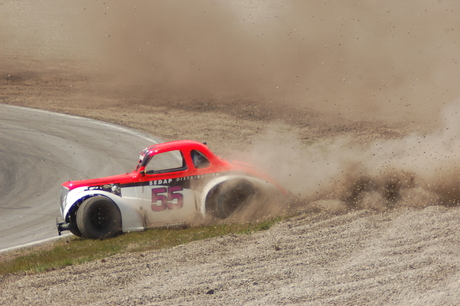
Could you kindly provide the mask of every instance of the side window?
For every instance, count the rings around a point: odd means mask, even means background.
[[[205,156],[205,155],[200,152],[196,150],[192,150],[191,153],[191,157],[195,168],[205,168],[210,166],[210,162],[209,161]]]
[[[184,170],[186,169],[186,165],[181,152],[179,150],[176,150],[157,154],[151,157],[151,158],[146,166],[145,170],[146,174],[151,174],[164,173]]]

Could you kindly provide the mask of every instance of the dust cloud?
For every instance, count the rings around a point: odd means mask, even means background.
[[[97,71],[109,77],[108,83],[130,89],[130,94],[144,94],[146,99],[155,92],[166,89],[177,95],[196,96],[210,95],[214,97],[256,95],[262,100],[287,101],[292,108],[312,108],[355,120],[374,118],[393,120],[435,120],[442,107],[459,96],[458,83],[460,79],[458,71],[460,48],[458,37],[460,22],[458,15],[460,4],[454,1],[325,1],[321,2],[291,1],[216,1],[201,0],[191,2],[149,1],[85,1],[80,3],[81,30],[87,33],[87,40],[96,51]]]
[[[25,57],[37,60],[48,59],[46,65],[66,60],[71,61],[99,86],[106,86],[115,93],[128,92],[119,98],[126,100],[131,96],[142,96],[145,104],[152,103],[155,93],[167,91],[172,95],[198,99],[208,97],[222,101],[228,96],[245,97],[253,95],[266,108],[270,108],[269,102],[286,103],[292,108],[317,110],[352,120],[370,119],[435,121],[442,108],[459,96],[459,63],[460,45],[458,40],[460,3],[453,1],[358,1],[354,0],[313,2],[309,1],[245,1],[241,0],[223,1],[200,0],[194,1],[134,1],[88,0],[69,3],[49,0],[38,5],[32,1],[1,3],[9,14],[0,14],[1,20],[0,26],[1,50],[8,60],[2,60],[3,64],[20,63]],[[28,15],[26,24],[17,22]]]
[[[460,180],[458,174],[460,170],[459,160],[460,154],[460,124],[458,120],[460,113],[460,101],[456,101],[443,109],[440,121],[441,127],[429,134],[411,134],[399,139],[378,140],[367,144],[359,144],[352,138],[339,138],[307,142],[296,135],[276,125],[270,128],[256,140],[251,149],[244,153],[245,157],[252,160],[262,168],[266,169],[304,203],[308,203],[309,208],[341,211],[350,208],[364,208],[382,210],[402,205],[418,207],[424,207],[428,205],[440,205],[451,206],[460,204]]]

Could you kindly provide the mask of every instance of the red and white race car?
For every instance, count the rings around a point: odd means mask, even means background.
[[[114,236],[122,232],[141,231],[147,228],[184,223],[191,220],[208,216],[224,219],[236,211],[259,199],[261,195],[288,194],[277,182],[250,164],[222,159],[211,152],[205,144],[194,141],[184,140],[156,144],[148,147],[142,151],[136,169],[130,173],[102,178],[77,181],[69,181],[62,184],[60,207],[62,216],[66,222],[56,224],[60,235],[62,231],[70,230],[74,235],[92,239],[101,239]]]

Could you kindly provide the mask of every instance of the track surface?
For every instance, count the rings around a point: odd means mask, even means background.
[[[146,146],[159,140],[118,126],[78,117],[30,109],[0,105],[0,250],[58,236],[55,226],[56,218],[60,216],[58,204],[60,185],[64,181],[104,176],[128,172],[134,168],[138,154]]]

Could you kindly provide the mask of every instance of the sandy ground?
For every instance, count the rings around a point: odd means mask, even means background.
[[[119,255],[105,260],[36,275],[12,275],[2,276],[0,304],[10,305],[75,303],[101,305],[253,304],[412,305],[458,305],[460,274],[458,160],[460,152],[458,114],[458,57],[459,5],[449,1],[387,1],[383,3],[347,1],[306,4],[301,1],[273,2],[227,2],[200,1],[192,7],[162,2],[147,4],[136,1],[129,8],[120,2],[84,2],[68,6],[49,0],[39,8],[31,2],[1,2],[2,58],[0,69],[0,102],[96,118],[131,127],[168,140],[188,138],[207,142],[214,151],[226,157],[236,156],[260,164],[298,197],[299,216],[254,235],[226,236],[159,251]]]
[[[118,255],[104,260],[37,275],[15,275],[2,278],[0,303],[7,305],[40,305],[70,303],[98,305],[179,305],[187,304],[204,305],[271,305],[275,304],[342,305],[456,305],[459,299],[458,284],[460,280],[458,251],[459,239],[457,234],[459,210],[433,206],[422,210],[406,209],[383,213],[376,213],[364,210],[334,216],[326,214],[304,215],[281,223],[270,230],[252,235],[228,236],[193,243],[162,251]]]

